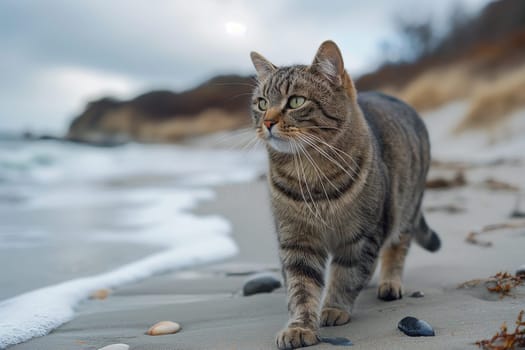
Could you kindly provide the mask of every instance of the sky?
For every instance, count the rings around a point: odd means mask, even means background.
[[[178,91],[190,88],[217,74],[254,74],[249,51],[257,51],[276,64],[310,63],[320,43],[328,39],[334,40],[342,50],[347,70],[354,77],[369,71],[382,61],[380,46],[383,41],[395,39],[394,17],[417,21],[431,17],[443,28],[451,9],[459,3],[468,14],[478,12],[490,0],[339,0],[325,1],[303,0],[154,0],[99,0],[81,1],[59,0],[1,0],[0,5],[0,132],[35,132],[64,133],[71,119],[81,113],[86,103],[105,95],[125,99],[153,89],[169,89]]]

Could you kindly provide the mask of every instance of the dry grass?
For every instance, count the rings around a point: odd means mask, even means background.
[[[397,95],[419,111],[429,110],[437,108],[446,103],[451,101],[468,97],[468,93],[476,83],[476,79],[472,75],[466,65],[462,64],[442,69],[430,70],[422,74],[410,83]]]
[[[199,136],[221,131],[233,130],[250,125],[250,119],[241,113],[235,114],[226,112],[219,109],[209,109],[192,116],[178,116],[169,121],[157,122],[145,122],[139,125],[137,139],[143,142],[177,142],[186,138],[195,136]]]
[[[455,132],[461,132],[470,129],[489,128],[495,126],[514,111],[525,106],[525,65],[520,68],[508,71],[493,81],[486,81],[474,90],[470,100],[470,108],[466,115],[457,127]]]
[[[434,109],[453,101],[462,99],[467,100],[470,106],[466,114],[459,120],[454,132],[458,133],[474,129],[490,129],[496,127],[513,112],[521,108],[525,108],[525,61],[520,65],[499,71],[496,77],[480,73],[476,68],[465,63],[457,64],[445,68],[433,69],[421,74],[399,91],[386,86],[381,90],[396,96],[407,102],[420,112]]]
[[[497,126],[513,112],[521,108],[525,108],[525,62],[521,65],[499,71],[496,77],[480,73],[474,65],[470,67],[467,63],[455,64],[446,68],[432,69],[421,74],[400,91],[385,86],[382,91],[395,95],[410,104],[418,111],[427,111],[440,107],[445,104],[457,100],[467,100],[470,105],[468,112],[460,119],[454,131],[458,133],[474,129],[489,129]]]

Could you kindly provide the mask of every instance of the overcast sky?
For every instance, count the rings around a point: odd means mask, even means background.
[[[258,51],[278,65],[310,62],[319,44],[326,39],[334,39],[342,49],[347,69],[354,76],[371,69],[381,61],[379,46],[381,42],[394,38],[394,16],[418,19],[432,17],[440,23],[445,23],[451,8],[459,2],[467,12],[475,13],[489,0],[341,0],[337,1],[283,0],[191,0],[97,0],[81,1],[59,0],[0,0],[0,131],[11,131],[64,132],[71,118],[80,113],[87,101],[106,95],[128,98],[153,88],[184,89],[195,85],[215,74],[224,73],[252,74],[253,70],[249,57],[250,50]]]

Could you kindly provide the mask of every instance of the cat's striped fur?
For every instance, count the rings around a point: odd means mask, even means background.
[[[252,53],[252,60],[258,73],[258,85],[254,92],[252,114],[258,137],[266,142],[269,158],[269,181],[284,278],[286,282],[290,320],[285,329],[277,335],[277,345],[281,349],[317,344],[319,327],[339,325],[349,322],[353,302],[369,280],[381,255],[382,259],[378,297],[385,300],[399,299],[402,295],[401,276],[405,258],[412,238],[432,252],[440,247],[439,238],[427,225],[420,209],[430,158],[428,135],[424,124],[413,109],[395,98],[377,93],[363,93],[358,95],[350,78],[344,69],[342,57],[335,43],[328,41],[321,45],[312,64],[278,68],[256,53]],[[304,104],[292,109],[290,97],[305,97]]]

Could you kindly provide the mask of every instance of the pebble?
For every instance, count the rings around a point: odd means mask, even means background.
[[[281,283],[279,279],[271,275],[266,274],[262,275],[258,274],[251,278],[246,281],[243,287],[243,292],[242,290],[244,296],[248,296],[260,293],[269,293],[276,289],[281,287]]]
[[[416,298],[420,298],[424,297],[424,293],[421,291],[415,291],[409,295],[411,296],[409,297]]]
[[[524,278],[525,278],[525,264],[518,267],[518,268],[515,273],[516,276],[520,276]]]
[[[349,339],[342,337],[321,337],[320,340],[322,342],[328,343],[333,345],[344,346],[352,346],[353,344]]]
[[[114,344],[108,345],[102,348],[101,348],[97,350],[128,350],[130,345],[124,344],[118,343],[120,344]]]
[[[398,329],[405,333],[406,335],[414,337],[419,336],[435,336],[435,333],[433,329],[430,324],[423,320],[420,320],[414,317],[409,316],[402,319],[398,324]]]
[[[99,289],[95,291],[90,295],[90,299],[94,299],[103,300],[107,298],[110,295],[111,291],[112,290],[106,289]]]
[[[511,218],[525,218],[525,212],[520,210],[516,208],[510,215]]]
[[[161,335],[173,334],[178,332],[181,328],[181,327],[178,323],[170,321],[161,321],[150,327],[146,333],[148,335],[154,336]]]

